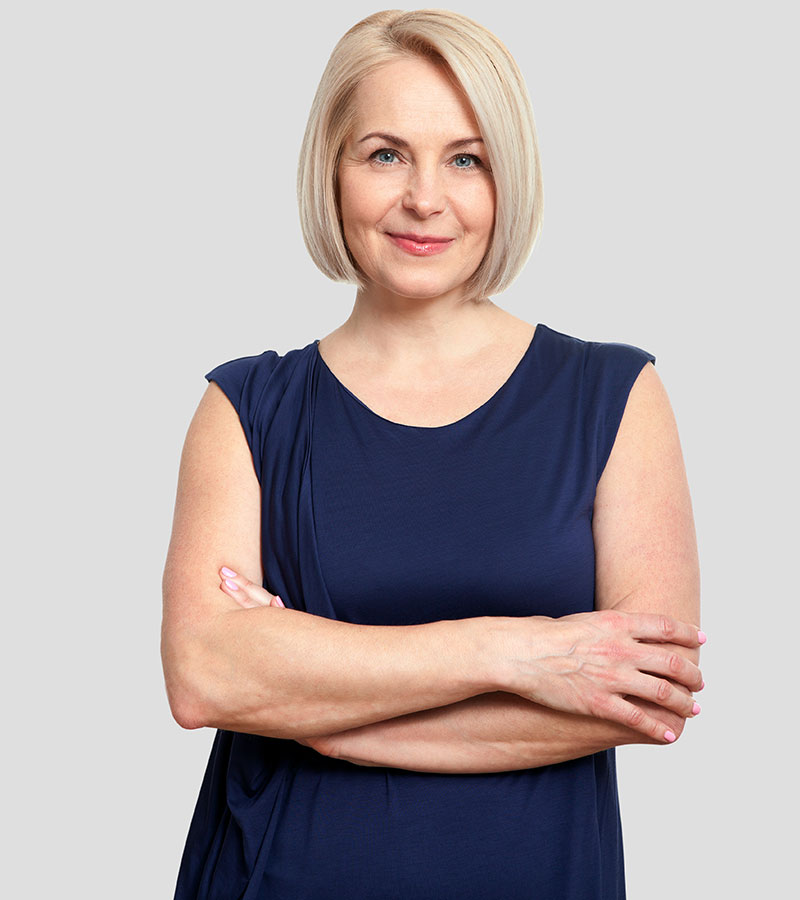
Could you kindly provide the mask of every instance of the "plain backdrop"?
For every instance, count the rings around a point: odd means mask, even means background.
[[[355,2],[274,5],[263,2],[23,2],[5,4],[0,18],[2,283],[4,384],[3,547],[5,557],[3,798],[7,857],[1,876],[6,897],[169,898],[214,732],[183,730],[170,718],[160,661],[161,576],[169,538],[181,445],[210,368],[233,357],[303,346],[335,329],[350,314],[355,288],[326,281],[309,259],[301,238],[294,193],[297,156],[311,101],[328,56],[343,31],[381,6]],[[514,54],[530,87],[546,185],[543,232],[524,272],[495,302],[521,317],[582,338],[629,342],[652,352],[677,417],[693,499],[701,557],[704,630],[702,713],[675,746],[622,748],[618,755],[629,897],[787,896],[795,875],[797,781],[794,760],[797,501],[796,387],[798,146],[794,11],[788,2],[495,2],[453,6],[493,30]]]

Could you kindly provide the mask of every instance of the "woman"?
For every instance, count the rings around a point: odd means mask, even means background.
[[[621,898],[625,894],[614,748],[625,743],[671,744],[699,709],[698,565],[690,502],[674,419],[650,353],[626,344],[586,341],[508,314],[487,297],[509,285],[526,261],[541,226],[542,190],[533,118],[522,77],[502,43],[480,26],[455,12],[379,12],[351,28],[333,51],[312,107],[301,155],[298,184],[304,236],[313,259],[329,277],[358,285],[352,315],[330,335],[281,356],[272,350],[217,366],[187,434],[164,584],[163,660],[170,707],[182,726],[218,729],[180,868],[176,898],[197,898]]]

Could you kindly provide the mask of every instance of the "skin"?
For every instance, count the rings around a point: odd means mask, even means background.
[[[361,765],[384,765],[439,772],[487,772],[551,764],[628,743],[669,744],[699,710],[691,694],[703,686],[699,668],[699,566],[688,486],[674,417],[664,388],[652,364],[646,364],[632,389],[614,448],[596,492],[593,528],[597,556],[595,612],[553,620],[531,616],[527,633],[518,621],[498,620],[497,635],[505,651],[502,689],[329,734],[294,738],[320,752]],[[369,285],[358,293],[350,319],[318,345],[328,365],[349,388],[388,420],[429,426],[454,421],[481,404],[505,381],[530,340],[530,326],[487,301],[478,304],[464,294],[464,283],[481,261],[491,236],[495,198],[489,163],[479,143],[448,149],[451,140],[481,135],[468,104],[440,70],[423,59],[396,60],[361,83],[356,95],[356,125],[344,149],[338,175],[345,238]],[[244,575],[221,576],[220,588],[242,608],[281,607],[277,599]],[[407,255],[386,237],[393,231],[454,237],[446,253],[424,258]],[[372,131],[402,137],[403,145],[380,138],[360,139]]]
[[[355,304],[383,310],[386,317],[396,316],[398,328],[408,315],[415,318],[446,314],[452,303],[463,299],[463,284],[476,269],[487,251],[494,221],[495,189],[480,131],[466,98],[457,93],[442,70],[421,59],[401,59],[387,65],[360,84],[355,101],[357,114],[354,129],[344,147],[338,171],[340,205],[345,241],[371,285]],[[455,239],[445,253],[425,258],[410,256],[388,239],[387,234],[408,232]],[[454,148],[447,145],[463,138],[480,138]],[[406,146],[389,138],[369,135],[376,133],[398,137]]]

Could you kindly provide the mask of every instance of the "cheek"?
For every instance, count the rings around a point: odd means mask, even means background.
[[[496,214],[496,194],[494,184],[492,181],[484,193],[483,216],[486,227],[491,230],[493,228]]]
[[[386,209],[385,185],[368,176],[371,174],[355,170],[344,170],[339,177],[339,204],[343,219],[350,221],[352,226],[361,225],[366,227],[379,221]]]
[[[484,236],[493,229],[496,209],[494,189],[493,185],[481,184],[476,186],[462,198],[461,209],[462,219],[467,227],[477,236]]]

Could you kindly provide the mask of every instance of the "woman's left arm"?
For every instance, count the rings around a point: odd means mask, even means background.
[[[697,543],[688,483],[676,423],[666,391],[652,363],[647,362],[633,385],[612,452],[598,485],[594,504],[593,533],[596,551],[596,608],[631,612],[662,613],[700,627],[700,576]],[[671,644],[671,649],[697,664],[699,650]]]
[[[595,609],[663,614],[699,626],[699,565],[690,497],[677,428],[667,394],[653,365],[647,362],[632,387],[610,456],[597,486],[592,524],[596,556]],[[365,766],[386,766],[441,773],[472,773],[506,771],[558,763],[628,743],[653,743],[641,733],[606,720],[560,712],[507,692],[481,694],[448,706],[425,710],[334,734],[300,741],[329,756]],[[627,699],[668,723],[679,737],[686,721],[672,711],[634,698]],[[668,643],[668,647],[697,663],[699,651]]]

